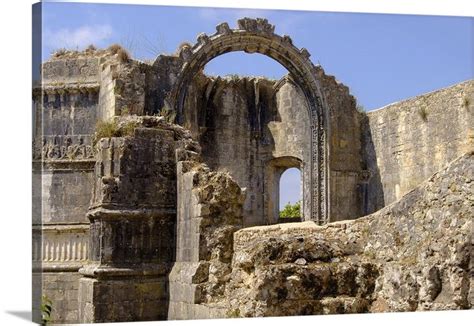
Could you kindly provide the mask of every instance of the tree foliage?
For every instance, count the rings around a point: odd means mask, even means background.
[[[297,218],[301,217],[301,201],[299,201],[294,204],[293,205],[288,202],[280,212],[280,217],[287,218]]]

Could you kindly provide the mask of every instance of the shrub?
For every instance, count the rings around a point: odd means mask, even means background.
[[[122,50],[122,46],[118,44],[113,44],[109,46],[107,50],[111,53],[113,54],[117,54],[118,53],[121,48]]]
[[[427,117],[428,115],[427,111],[425,107],[420,107],[419,111],[420,117],[421,117],[423,121],[427,121]]]
[[[58,49],[54,51],[52,56],[55,57],[60,57],[66,54],[67,52],[68,51],[64,48],[59,48],[61,49]]]
[[[117,53],[118,59],[122,62],[124,63],[129,61],[130,59],[130,54],[126,50],[122,48]]]
[[[90,44],[90,46],[89,44],[85,50],[85,52],[94,52],[98,49],[92,44]]]
[[[469,109],[471,102],[469,98],[467,97],[463,97],[463,101],[462,105],[466,110],[470,110]]]
[[[285,218],[297,218],[301,217],[301,201],[299,201],[294,204],[293,205],[289,203],[286,204],[282,211],[280,211],[280,215],[278,216]]]
[[[166,122],[173,124],[175,121],[176,115],[175,111],[170,109],[167,105],[165,105],[159,110],[158,115],[164,117]]]
[[[41,324],[43,325],[47,325],[51,320],[52,306],[52,302],[47,296],[43,295],[40,309],[41,311],[41,317],[42,321]]]

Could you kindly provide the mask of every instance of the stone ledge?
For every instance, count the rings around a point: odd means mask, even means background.
[[[163,263],[159,264],[142,264],[138,266],[124,266],[120,267],[116,266],[104,266],[97,264],[91,263],[83,266],[79,271],[84,277],[87,277],[99,279],[103,279],[121,277],[127,278],[128,277],[133,277],[140,276],[145,277],[166,276],[171,268],[172,267],[168,264]]]
[[[33,172],[38,171],[48,171],[52,170],[59,171],[57,170],[70,171],[93,171],[96,160],[86,160],[35,160],[32,162]]]
[[[104,219],[111,219],[134,218],[138,218],[161,217],[168,218],[172,215],[176,215],[176,209],[172,208],[148,208],[150,207],[142,208],[130,209],[126,207],[118,205],[112,204],[108,204],[106,205],[102,205],[98,207],[91,207],[87,215],[88,218],[93,219],[99,218]]]
[[[48,232],[57,232],[61,233],[66,232],[78,232],[76,231],[88,232],[90,227],[90,225],[81,223],[82,224],[45,224],[33,225],[32,228],[33,232],[37,231]]]
[[[48,272],[67,272],[76,273],[83,267],[85,262],[63,262],[59,263],[55,262],[39,262],[41,263],[36,263],[33,267],[33,272],[45,273]]]

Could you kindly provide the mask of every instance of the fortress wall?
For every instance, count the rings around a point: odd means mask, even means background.
[[[372,212],[400,199],[403,195],[442,168],[448,163],[473,147],[474,137],[474,79],[447,88],[389,105],[376,111],[368,112],[363,128],[364,154],[367,166],[371,174],[369,185],[368,199],[369,205],[368,212]]]

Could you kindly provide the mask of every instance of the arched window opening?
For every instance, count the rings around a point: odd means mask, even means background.
[[[301,171],[297,168],[289,168],[283,172],[280,178],[279,187],[279,222],[294,222],[301,221],[302,213],[302,184]]]

